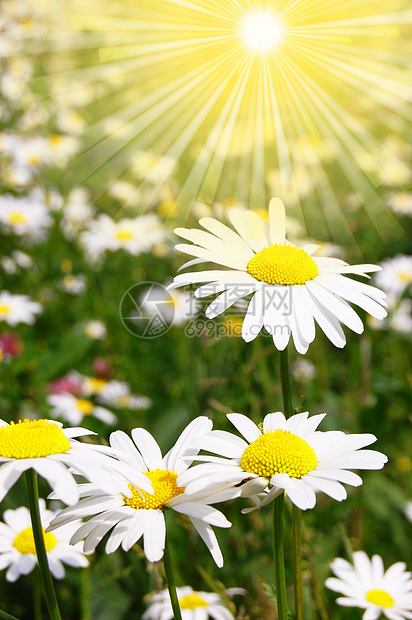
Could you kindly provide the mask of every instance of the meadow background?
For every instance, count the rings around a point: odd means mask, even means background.
[[[199,415],[211,416],[216,428],[231,430],[224,414],[234,411],[244,413],[258,423],[268,412],[282,409],[277,352],[267,334],[248,344],[232,332],[239,319],[234,314],[215,320],[228,335],[218,336],[217,329],[199,329],[203,309],[193,317],[195,336],[188,336],[188,321],[173,325],[158,338],[142,339],[124,328],[118,308],[125,293],[138,282],[169,283],[185,259],[174,251],[173,219],[169,214],[179,189],[179,177],[163,183],[153,200],[150,182],[140,191],[142,180],[147,178],[160,165],[155,152],[137,155],[131,146],[127,169],[106,165],[88,177],[76,163],[86,126],[103,119],[98,128],[110,136],[120,92],[113,80],[102,80],[74,90],[61,88],[59,71],[74,72],[94,50],[56,56],[47,52],[47,36],[55,27],[46,4],[5,0],[0,49],[0,230],[1,234],[0,289],[27,296],[43,306],[33,325],[0,323],[0,417],[8,422],[26,418],[53,417],[47,400],[52,383],[75,371],[85,376],[127,382],[131,393],[151,399],[148,409],[108,406],[118,419],[112,426],[88,415],[80,424],[97,432],[99,441],[106,441],[112,430],[144,426],[167,452],[186,424]],[[412,570],[412,524],[405,515],[405,504],[412,499],[411,301],[399,319],[395,314],[400,302],[411,298],[411,279],[392,303],[389,319],[378,325],[362,313],[366,331],[360,336],[346,330],[347,344],[343,350],[336,349],[320,331],[305,357],[288,347],[293,379],[293,404],[299,411],[328,412],[321,430],[341,429],[349,433],[374,433],[379,439],[373,447],[388,455],[389,461],[382,471],[362,473],[362,487],[348,490],[348,499],[340,504],[320,494],[315,508],[304,513],[304,583],[308,620],[361,618],[361,611],[337,607],[334,594],[323,587],[331,562],[337,555],[349,559],[354,549],[382,555],[386,567],[403,560]],[[248,594],[235,599],[237,617],[253,620],[276,619],[274,604],[266,594],[264,585],[273,583],[270,508],[244,516],[239,512],[248,502],[240,500],[221,507],[233,527],[217,533],[226,564],[219,570],[184,516],[167,515],[178,584],[220,593],[230,587],[244,587]],[[162,566],[148,564],[139,544],[126,554],[119,551],[108,557],[100,544],[87,569],[68,569],[64,581],[55,582],[64,620],[117,620],[142,617],[145,595],[163,585]],[[390,133],[382,131],[382,141],[392,138],[403,162],[399,175],[377,187],[404,232],[386,244],[360,205],[335,173],[335,187],[358,245],[336,246],[324,237],[325,250],[352,262],[381,263],[384,259],[411,254],[412,196],[410,192],[411,129],[406,120]],[[116,219],[155,215],[155,234],[146,248],[133,254],[121,248],[103,252],[92,258],[83,234],[102,212]],[[23,620],[31,620],[31,577],[22,577],[14,584],[8,584],[0,573],[0,607]],[[41,209],[45,225],[20,230],[6,221],[4,213],[8,203],[25,200]],[[187,222],[192,225],[205,213],[223,219],[233,200],[229,197],[213,205],[197,201]],[[26,504],[24,481],[20,481],[1,503],[0,512]],[[289,222],[290,240],[300,240],[305,232],[292,214]],[[133,97],[133,83],[128,91],[122,86],[123,96]],[[47,497],[48,488],[41,486],[42,497]],[[311,198],[304,205],[310,216]],[[55,79],[41,79],[54,73]]]

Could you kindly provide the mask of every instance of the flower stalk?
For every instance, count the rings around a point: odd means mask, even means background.
[[[303,620],[303,594],[302,571],[302,517],[301,510],[293,504],[292,507],[292,536],[293,558],[293,568],[295,595],[295,612],[296,620]],[[285,417],[293,416],[293,408],[287,346],[284,351],[280,351],[280,376]]]
[[[61,617],[48,564],[46,549],[45,548],[44,537],[39,508],[39,500],[37,474],[32,468],[25,471],[29,508],[31,517],[33,533],[42,585],[50,617],[51,620],[61,620]]]
[[[181,612],[177,595],[173,572],[172,564],[171,559],[168,542],[168,537],[166,532],[164,556],[163,559],[164,566],[167,584],[171,602],[174,618],[174,620],[182,620]]]
[[[273,501],[273,551],[275,574],[275,582],[277,601],[278,620],[288,620],[288,612],[286,588],[285,568],[284,561],[284,542],[283,519],[284,497],[284,492]]]

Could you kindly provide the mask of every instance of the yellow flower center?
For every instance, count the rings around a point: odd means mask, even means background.
[[[318,274],[318,269],[314,260],[303,250],[297,247],[280,244],[276,244],[268,247],[255,254],[249,261],[247,267],[247,272],[257,280],[271,284],[284,285],[302,285],[309,280],[315,278]]]
[[[92,414],[94,407],[94,406],[90,401],[83,399],[77,399],[76,404],[77,409],[85,416],[90,415]]]
[[[398,273],[398,279],[403,282],[407,284],[411,283],[412,281],[412,272],[402,271]]]
[[[7,305],[0,305],[0,315],[8,315],[11,309],[11,307]]]
[[[41,160],[39,156],[37,155],[31,155],[28,159],[28,163],[33,166],[35,166],[39,165]]]
[[[116,239],[121,242],[122,241],[127,241],[133,239],[133,235],[131,232],[125,231],[118,231],[120,232],[116,233]]]
[[[84,387],[86,389],[91,393],[93,394],[97,394],[101,393],[104,388],[107,384],[108,383],[106,380],[97,378],[95,377],[90,377],[85,380]]]
[[[32,528],[28,527],[20,532],[15,538],[13,542],[13,547],[16,548],[19,553],[24,554],[31,554],[36,555],[36,551],[33,533]],[[46,551],[47,553],[54,549],[58,543],[57,539],[53,533],[45,533],[44,527],[42,528]]]
[[[130,395],[126,394],[119,396],[116,399],[116,406],[120,408],[125,408],[129,407],[130,403]]]
[[[133,494],[132,498],[123,497],[125,504],[135,509],[149,509],[153,510],[163,508],[165,503],[174,497],[183,493],[186,488],[177,486],[176,481],[178,474],[169,470],[156,469],[150,471],[144,472],[151,482],[153,487],[154,493],[150,494],[140,489],[136,489],[132,484],[128,484]]]
[[[58,135],[57,134],[49,137],[49,142],[51,145],[52,146],[57,146],[62,143],[63,139],[64,138],[60,135]]]
[[[318,463],[316,454],[312,447],[304,440],[300,437],[286,430],[278,429],[280,430],[266,432],[260,436],[247,447],[243,453],[241,458],[240,465],[244,471],[251,472],[263,477],[270,479],[273,475],[281,473],[286,473],[292,478],[301,478],[316,468]]]
[[[50,455],[63,453],[69,450],[71,446],[68,439],[64,434],[59,426],[44,419],[31,421],[25,420],[17,423],[11,422],[10,426],[0,427],[0,456],[7,458],[21,459],[46,457]]]
[[[179,599],[179,605],[181,609],[188,609],[193,610],[199,608],[207,607],[208,603],[200,596],[196,593],[191,593]]]
[[[395,602],[392,596],[386,592],[378,589],[374,589],[369,591],[366,595],[366,600],[370,603],[385,608],[389,608],[394,606]]]
[[[27,219],[22,213],[16,212],[14,212],[9,215],[8,220],[9,224],[14,225],[23,224],[21,225],[26,225],[27,223]]]

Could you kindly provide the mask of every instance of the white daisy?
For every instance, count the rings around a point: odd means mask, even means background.
[[[406,564],[399,562],[393,565],[385,572],[382,558],[378,555],[374,555],[371,560],[363,551],[353,553],[354,565],[341,558],[337,558],[331,563],[331,568],[337,578],[328,578],[325,582],[326,587],[345,596],[335,600],[338,604],[347,607],[356,607],[367,610],[362,616],[363,620],[377,620],[382,614],[389,620],[403,620],[412,618],[412,586],[411,573],[406,571]]]
[[[234,620],[233,614],[228,610],[220,596],[218,594],[195,591],[189,586],[177,587],[176,591],[182,616],[182,620],[206,620],[209,618],[216,620]],[[164,589],[150,598],[150,605],[142,617],[142,620],[173,620],[174,616],[168,590]]]
[[[79,295],[85,291],[87,287],[87,276],[83,274],[79,274],[75,275],[69,274],[62,278],[58,283],[59,288],[64,291],[72,295]]]
[[[399,192],[391,195],[387,201],[387,204],[391,207],[394,212],[401,214],[412,216],[412,193],[404,192]]]
[[[23,323],[32,325],[35,321],[36,315],[41,313],[42,307],[40,303],[34,302],[26,295],[16,295],[12,294],[8,291],[4,290],[0,292],[0,321],[6,321],[9,325],[14,326],[19,323]]]
[[[178,287],[196,283],[204,283],[195,291],[195,296],[202,297],[220,293],[205,311],[208,318],[215,318],[239,300],[252,294],[242,327],[242,338],[249,342],[257,337],[263,327],[272,335],[275,346],[281,351],[286,348],[291,334],[298,353],[305,353],[315,337],[315,321],[336,347],[343,347],[346,341],[341,322],[357,333],[362,333],[364,328],[361,320],[348,302],[356,304],[380,320],[386,316],[384,293],[373,287],[344,276],[351,273],[367,277],[367,273],[380,270],[378,266],[365,264],[351,266],[338,258],[316,257],[318,246],[309,243],[301,248],[289,243],[285,238],[285,210],[281,200],[273,197],[269,206],[269,227],[255,212],[236,209],[229,210],[228,215],[237,233],[213,218],[201,218],[200,223],[208,232],[195,229],[177,228],[175,233],[195,244],[180,244],[175,247],[179,250],[197,257],[184,266],[205,262],[213,262],[229,269],[192,272],[176,276],[171,287]]]
[[[148,397],[132,394],[129,386],[127,382],[114,380],[106,382],[98,393],[97,398],[98,401],[104,404],[118,408],[124,408],[136,410],[149,408],[152,403]]]
[[[15,582],[20,576],[29,574],[38,563],[30,515],[29,510],[25,507],[20,507],[15,510],[6,510],[3,515],[4,523],[0,523],[0,570],[7,568],[6,581]],[[65,573],[63,563],[74,567],[87,567],[89,562],[79,549],[80,545],[70,546],[69,540],[80,523],[70,523],[56,533],[44,533],[50,522],[57,513],[46,509],[45,499],[39,499],[39,506],[40,515],[49,567],[52,574],[56,579],[64,579]]]
[[[43,238],[46,229],[53,223],[47,208],[42,202],[30,197],[16,197],[9,195],[0,196],[0,221],[2,228],[17,235],[24,236],[28,235],[37,238]]]
[[[399,254],[395,257],[386,259],[380,264],[382,271],[374,277],[378,286],[382,287],[388,295],[401,296],[412,284],[412,256]]]
[[[78,485],[70,472],[69,468],[102,486],[110,491],[119,488],[127,490],[127,485],[123,483],[119,487],[119,479],[110,475],[110,464],[112,460],[105,456],[101,446],[77,442],[74,438],[83,435],[96,434],[84,428],[63,428],[61,423],[45,419],[27,420],[9,424],[0,419],[0,502],[25,470],[33,469],[46,480],[61,500],[68,504],[76,502],[79,497]],[[140,476],[141,484],[146,485],[146,490],[151,493],[151,486],[144,477]],[[107,469],[102,469],[105,463]]]
[[[308,412],[297,414],[286,420],[282,412],[266,414],[261,429],[245,415],[234,413],[227,416],[247,441],[225,431],[212,431],[196,442],[199,447],[227,458],[205,456],[200,458],[208,463],[195,466],[179,476],[177,483],[186,487],[187,494],[196,493],[210,485],[226,482],[241,485],[242,495],[252,497],[256,507],[243,512],[248,512],[269,503],[284,490],[295,505],[303,510],[314,507],[316,503],[316,493],[320,491],[341,502],[348,495],[341,483],[357,486],[362,485],[362,478],[347,469],[381,469],[387,460],[386,456],[376,451],[360,449],[376,441],[376,437],[371,434],[348,434],[338,431],[321,432],[316,430],[326,413],[308,417]],[[261,502],[255,493],[265,492]]]
[[[92,339],[103,340],[107,334],[107,330],[106,326],[102,321],[98,320],[92,320],[86,322],[82,325],[84,332],[88,337]]]
[[[97,218],[90,223],[88,229],[80,235],[81,242],[91,260],[96,260],[102,256],[105,252],[112,252],[123,249],[129,253],[135,256],[144,252],[150,251],[154,244],[164,241],[165,234],[160,224],[158,217],[154,214],[143,215],[136,218],[126,218],[116,222],[105,214],[100,214]]]
[[[198,417],[187,426],[173,448],[163,458],[157,442],[145,429],[137,428],[132,431],[133,442],[122,430],[111,433],[110,444],[118,459],[119,473],[130,481],[128,495],[103,493],[95,484],[84,484],[81,496],[86,497],[77,504],[62,511],[52,522],[51,530],[75,519],[92,516],[76,533],[71,539],[74,544],[84,539],[84,553],[90,553],[108,532],[112,530],[105,547],[106,553],[113,553],[120,545],[126,552],[143,536],[144,552],[149,561],[158,561],[163,557],[165,542],[166,526],[163,511],[168,508],[187,515],[207,546],[218,566],[223,566],[223,558],[215,535],[211,526],[230,527],[230,523],[221,512],[211,507],[210,504],[232,499],[240,494],[239,490],[224,484],[188,496],[184,488],[176,484],[177,476],[185,471],[200,450],[192,447],[193,439],[201,437],[211,429],[211,421],[205,417]],[[151,496],[131,481],[136,472],[142,472],[152,484],[154,492]]]
[[[85,417],[93,417],[109,425],[114,425],[117,421],[116,416],[110,411],[103,407],[94,405],[91,401],[83,398],[78,398],[71,394],[67,393],[65,394],[60,394],[48,395],[47,400],[48,404],[52,406],[51,415],[62,419],[73,425],[80,424]]]

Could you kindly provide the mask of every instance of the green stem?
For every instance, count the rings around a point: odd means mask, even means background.
[[[61,620],[61,617],[48,564],[43,531],[39,508],[39,501],[37,475],[35,471],[31,469],[25,472],[28,496],[29,508],[31,517],[33,533],[36,550],[42,585],[51,620]]]
[[[90,565],[81,570],[80,579],[80,602],[81,620],[91,620],[91,610],[90,605],[91,595],[90,572]]]
[[[32,574],[32,579],[33,601],[33,615],[35,620],[42,620],[41,601],[41,587],[38,568],[36,567]]]
[[[288,616],[284,559],[284,543],[283,520],[284,494],[283,493],[274,499],[273,506],[273,551],[275,574],[275,583],[277,599],[278,620],[287,620]]]
[[[9,614],[0,610],[0,618],[6,620],[18,620],[16,617]]]
[[[174,616],[174,620],[182,620],[181,612],[178,600],[175,584],[170,553],[168,543],[168,538],[166,534],[165,548],[164,555],[164,559],[163,559],[167,584],[172,606]]]
[[[302,556],[302,514],[300,509],[293,504],[292,507],[292,526],[293,548],[293,566],[295,589],[295,607],[296,613],[295,620],[303,620],[303,595],[302,572],[301,560]]]
[[[295,608],[296,620],[303,620],[303,590],[301,562],[302,556],[302,519],[301,510],[292,504],[292,532],[293,554],[293,566],[295,597]],[[280,351],[280,374],[283,402],[285,417],[293,416],[292,394],[288,358],[287,347],[284,351]]]
[[[289,369],[288,356],[288,351],[286,347],[284,350],[279,352],[280,354],[280,378],[281,382],[282,392],[284,411],[285,417],[293,416],[292,394],[291,389]]]

